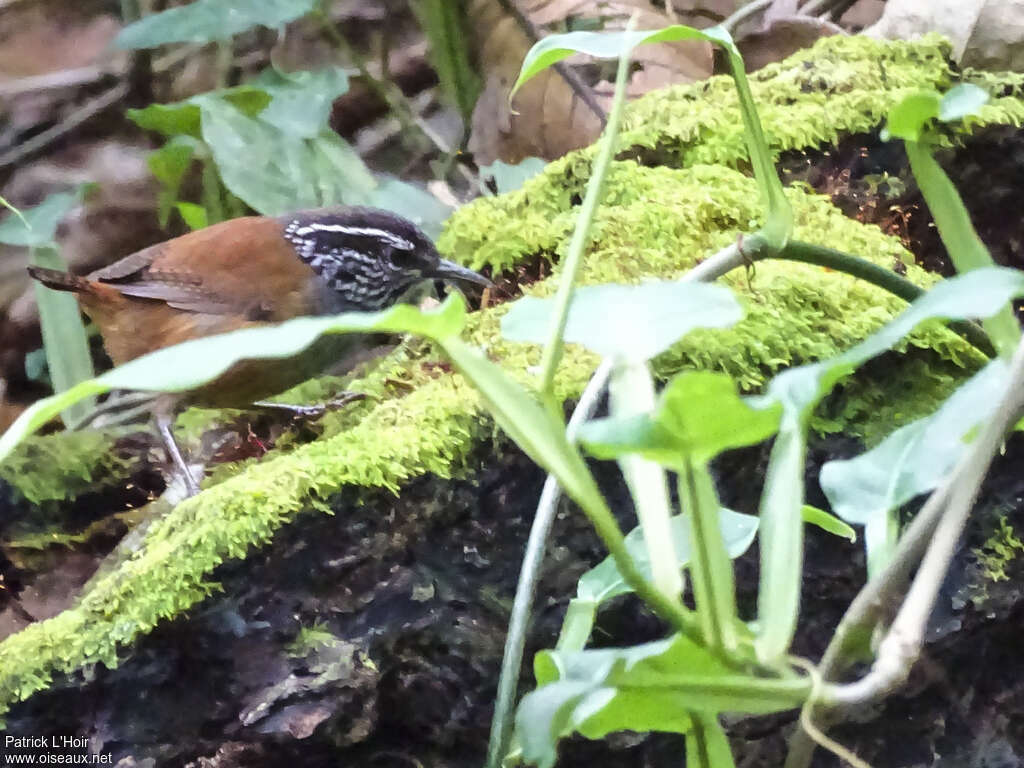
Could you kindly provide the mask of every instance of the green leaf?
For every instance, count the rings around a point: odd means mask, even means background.
[[[978,427],[990,418],[1005,389],[1008,379],[1008,367],[1004,360],[996,359],[968,380],[931,415],[896,430],[875,448],[851,459],[830,461],[823,466],[820,475],[821,486],[834,511],[846,521],[866,525],[868,541],[884,541],[889,513],[921,494],[930,492],[946,478],[959,461]],[[868,551],[873,573],[885,562]]]
[[[930,90],[915,92],[905,97],[890,110],[883,134],[883,140],[888,140],[890,136],[907,141],[919,141],[924,127],[932,120],[938,117],[941,100],[941,95],[937,91]]]
[[[521,188],[525,182],[542,172],[547,162],[540,158],[528,157],[513,165],[497,160],[490,165],[478,167],[481,179],[493,179],[496,194],[502,194]],[[485,194],[489,194],[490,190],[484,187]]]
[[[160,183],[160,189],[158,193],[158,217],[161,228],[167,226],[170,212],[178,201],[178,195],[181,183],[191,163],[199,143],[188,135],[179,135],[166,142],[164,146],[149,155],[147,163],[154,176]]]
[[[370,194],[367,205],[383,208],[398,213],[416,224],[429,236],[435,240],[441,233],[443,223],[451,215],[452,209],[425,190],[412,184],[388,177],[378,177],[376,189]]]
[[[956,86],[943,95],[933,90],[923,90],[914,92],[906,96],[890,110],[883,136],[884,141],[892,137],[919,143],[929,123],[935,119],[950,122],[975,114],[988,100],[988,94],[982,89],[972,84],[965,83]]]
[[[272,99],[259,117],[277,128],[285,135],[311,139],[317,137],[328,123],[333,103],[337,98],[347,92],[349,85],[347,72],[341,68],[333,67],[320,70],[285,73],[272,69],[266,69],[248,85],[264,90]]]
[[[209,147],[224,184],[230,192],[263,215],[281,215],[291,211],[339,204],[383,207],[406,216],[430,233],[436,233],[451,211],[428,193],[392,178],[377,181],[352,147],[331,130],[324,128],[313,138],[304,138],[281,130],[265,120],[265,112],[254,118],[222,100],[206,99],[201,101],[201,135]],[[253,162],[254,157],[262,158],[260,163]]]
[[[802,561],[802,526],[800,516],[802,510],[807,421],[814,407],[841,379],[863,363],[889,349],[922,322],[934,318],[957,320],[990,316],[1011,299],[1024,293],[1024,273],[1008,268],[984,268],[941,282],[879,331],[838,357],[785,371],[770,381],[765,399],[783,405],[783,415],[779,432],[773,447],[761,503],[760,549],[762,558],[759,593],[760,634],[757,643],[759,657],[766,663],[774,663],[788,648],[797,617]]]
[[[564,338],[567,343],[579,343],[599,354],[638,362],[652,358],[696,328],[719,328],[731,326],[742,317],[742,309],[732,292],[723,286],[681,281],[653,281],[634,286],[612,284],[580,287],[573,293]],[[513,341],[545,342],[550,329],[555,305],[554,299],[542,299],[528,296],[517,301],[502,321],[502,334]]]
[[[128,109],[125,114],[142,129],[160,133],[167,136],[187,135],[197,139],[201,137],[201,118],[200,105],[207,101],[223,101],[233,106],[245,115],[252,117],[263,111],[271,101],[271,95],[262,89],[247,85],[207,92],[181,102],[166,104],[153,104],[141,109]]]
[[[563,424],[552,417],[527,391],[496,364],[489,361],[479,350],[469,347],[456,338],[438,340],[442,347],[455,365],[477,388],[498,424],[531,459],[558,479],[566,494],[585,509],[608,508],[581,456],[565,437]]]
[[[576,730],[588,738],[599,738],[618,730],[687,732],[691,726],[689,711],[712,714],[722,711],[760,713],[780,711],[800,706],[810,693],[810,682],[800,678],[763,678],[737,672],[723,665],[716,656],[679,634],[667,639],[630,648],[538,653],[535,661],[538,677],[557,680],[526,695],[517,710],[516,727],[525,762],[553,766],[557,739]]]
[[[938,117],[941,121],[948,122],[962,119],[970,115],[976,115],[989,99],[988,93],[978,86],[968,83],[961,83],[945,93],[941,100]]]
[[[735,768],[735,764],[727,736],[715,716],[695,712],[693,726],[686,734],[686,763],[689,768]]]
[[[7,216],[0,223],[0,243],[16,246],[41,247],[54,245],[57,227],[70,210],[80,203],[90,185],[81,185],[73,191],[51,194],[38,205]]]
[[[547,36],[535,44],[525,58],[519,75],[510,94],[511,99],[521,86],[530,79],[552,65],[576,53],[582,53],[599,58],[619,58],[640,44],[660,42],[671,42],[683,40],[703,40],[720,45],[738,56],[738,51],[727,31],[719,27],[700,30],[682,25],[673,25],[660,30],[608,32],[579,31]]]
[[[224,184],[234,194],[263,215],[280,215],[291,211],[337,204],[363,204],[375,187],[372,177],[354,162],[354,153],[341,138],[325,130],[311,141],[287,135],[260,119],[248,116],[231,105],[219,100],[206,100],[201,105],[202,137],[209,147]],[[254,157],[262,158],[260,162],[253,162]]]
[[[224,40],[255,26],[275,28],[288,23],[314,10],[317,0],[197,0],[187,5],[173,8],[148,16],[125,27],[114,40],[114,46],[123,49],[149,48],[165,44],[186,42],[203,43]]]
[[[469,124],[481,86],[480,77],[471,62],[471,49],[469,42],[472,38],[467,29],[466,15],[460,3],[449,0],[420,0],[413,5],[428,43],[429,55],[444,92],[457,106],[465,124]]]
[[[192,203],[179,201],[174,205],[191,231],[205,228],[209,224],[207,211],[203,206]]]
[[[726,374],[704,371],[692,371],[680,374],[673,378],[662,392],[656,412],[625,418],[604,418],[585,423],[579,432],[580,440],[591,454],[600,459],[611,459],[627,453],[636,453],[673,468],[680,468],[687,455],[706,462],[724,450],[755,444],[768,438],[778,429],[781,405],[759,399],[741,398],[732,379]]]
[[[151,353],[73,387],[66,392],[39,400],[23,413],[0,439],[0,461],[24,438],[43,425],[61,411],[84,397],[117,389],[170,392],[193,389],[214,379],[242,360],[287,358],[295,355],[308,347],[323,334],[377,331],[398,333],[413,332],[441,341],[459,334],[464,322],[465,306],[459,294],[453,294],[436,310],[425,312],[404,304],[379,313],[348,313],[335,316],[297,318],[275,326],[249,329],[197,339]]]
[[[42,338],[52,385],[55,393],[65,392],[81,382],[89,380],[94,376],[94,370],[87,337],[78,303],[74,295],[49,289],[38,283],[34,283],[34,290],[39,310]],[[32,249],[31,263],[41,267],[66,271],[68,267],[54,246],[43,246]],[[90,397],[82,401],[71,403],[61,411],[66,426],[73,427],[94,407]],[[39,222],[41,230],[45,228],[45,222]]]
[[[953,263],[959,273],[994,266],[994,261],[972,225],[970,217],[956,188],[925,146],[913,141],[906,143],[906,149],[912,170],[935,221],[939,233]],[[1008,302],[992,317],[984,322],[984,327],[1000,355],[1007,359],[1011,357],[1021,337],[1020,327],[1011,306]]]
[[[632,589],[626,584],[611,557],[606,557],[603,561],[579,578],[577,592],[579,599],[601,604],[620,595],[631,593]],[[720,530],[730,558],[739,557],[748,549],[756,534],[759,521],[759,517],[741,513],[721,507],[718,517]],[[677,560],[680,568],[689,566],[692,556],[692,548],[689,525],[684,514],[671,517],[671,531]],[[649,579],[651,575],[642,530],[638,525],[626,537],[626,546],[632,558],[643,575]]]
[[[827,512],[811,505],[804,504],[801,510],[801,518],[806,523],[815,525],[825,531],[846,539],[854,543],[857,538],[855,530],[841,520]]]
[[[1004,267],[985,267],[941,282],[880,330],[846,352],[834,358],[784,371],[773,379],[769,386],[767,397],[795,413],[805,416],[840,379],[868,360],[890,349],[922,322],[931,319],[962,320],[991,317],[1001,306],[1012,299],[1024,295],[1024,272]]]

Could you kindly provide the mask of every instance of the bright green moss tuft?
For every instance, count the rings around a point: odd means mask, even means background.
[[[33,436],[24,442],[6,459],[0,465],[0,478],[10,484],[31,504],[71,500],[83,493],[123,482],[130,474],[131,462],[115,453],[113,438],[108,434],[86,430],[79,432]]]
[[[987,582],[1007,581],[1010,577],[1007,572],[1008,565],[1024,553],[1024,542],[1018,536],[1012,525],[1003,517],[999,517],[997,526],[987,541],[980,547],[973,550],[975,556],[982,575]]]

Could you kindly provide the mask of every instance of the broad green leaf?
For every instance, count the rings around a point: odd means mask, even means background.
[[[540,158],[528,157],[513,165],[497,160],[490,165],[480,166],[479,171],[481,179],[493,178],[496,195],[520,189],[526,181],[542,172],[547,162]],[[485,194],[491,191],[485,187]]]
[[[526,695],[517,710],[516,729],[526,762],[552,766],[558,737],[577,731],[589,738],[598,738],[618,730],[687,732],[691,725],[688,712],[708,713],[731,712],[767,713],[800,707],[810,693],[810,682],[797,677],[766,678],[740,673],[723,665],[716,656],[679,634],[668,639],[627,648],[562,652],[543,651],[534,658],[538,679],[556,680]]]
[[[259,117],[279,129],[285,135],[310,139],[317,137],[328,123],[333,102],[348,90],[348,76],[344,69],[335,67],[320,70],[285,73],[272,69],[266,69],[248,85],[264,90],[272,99]]]
[[[247,85],[207,92],[181,102],[166,104],[153,104],[141,109],[128,109],[125,114],[141,128],[170,136],[187,135],[197,139],[201,137],[201,119],[200,104],[209,101],[223,101],[233,106],[245,115],[252,117],[263,111],[271,101],[271,95],[262,89]]]
[[[631,588],[624,582],[612,558],[608,556],[599,564],[581,576],[578,583],[577,593],[579,598],[601,604],[617,596],[632,592]],[[718,516],[721,533],[731,559],[738,557],[748,549],[756,534],[759,521],[758,517],[741,513],[722,507]],[[688,522],[685,515],[676,515],[671,518],[671,530],[677,560],[680,568],[689,566],[692,556],[692,547]],[[626,544],[632,558],[646,578],[650,578],[650,567],[643,542],[642,529],[637,526],[626,537]]]
[[[805,504],[801,510],[801,518],[806,523],[814,525],[825,531],[853,542],[857,539],[856,532],[853,528],[838,518],[819,508]]]
[[[696,328],[719,328],[731,326],[742,317],[742,309],[732,292],[722,286],[680,281],[653,281],[633,286],[613,284],[580,287],[574,291],[564,336],[566,343],[578,343],[599,354],[639,362],[652,358]],[[510,340],[544,343],[550,330],[555,304],[553,299],[526,297],[517,301],[502,321],[502,334]]]
[[[66,392],[39,400],[23,413],[0,439],[0,461],[24,438],[43,425],[60,412],[82,398],[116,389],[171,392],[193,389],[214,379],[241,360],[291,357],[305,349],[323,334],[376,331],[401,333],[406,332],[417,333],[441,341],[458,334],[464,324],[465,306],[460,296],[454,293],[436,310],[425,312],[404,304],[379,313],[350,313],[334,316],[297,318],[275,326],[237,331],[190,341],[151,353],[73,387]]]
[[[114,40],[114,46],[123,49],[149,48],[172,43],[206,43],[228,39],[255,26],[276,28],[311,12],[317,5],[317,0],[196,0],[190,4],[173,8],[148,16],[125,27]]]
[[[408,217],[430,234],[439,232],[441,223],[451,211],[426,192],[393,178],[377,181],[351,146],[326,127],[312,138],[303,138],[280,130],[265,119],[266,111],[253,118],[221,100],[208,99],[201,102],[201,130],[225,185],[234,195],[264,215],[281,215],[290,211],[341,204],[383,207]],[[253,157],[263,158],[254,164]]]
[[[181,183],[194,157],[198,144],[195,139],[187,135],[178,135],[166,142],[164,146],[149,155],[147,163],[154,176],[160,183],[160,189],[158,193],[158,216],[161,227],[166,227],[170,213],[177,202]]]
[[[435,240],[441,233],[443,223],[451,214],[453,210],[427,191],[413,184],[382,176],[377,179],[376,189],[372,191],[366,204],[396,212],[418,225],[429,236]]]
[[[352,173],[352,164],[337,167],[334,162],[351,159],[351,149],[339,136],[325,129],[315,139],[307,140],[285,134],[259,117],[249,117],[231,105],[219,100],[207,100],[201,103],[201,123],[202,137],[209,147],[224,184],[233,194],[264,215],[280,215],[291,211],[337,204],[365,204],[375,187],[372,177],[357,165],[358,176]]]
[[[527,695],[517,712],[516,719],[517,735],[526,764],[534,764],[542,768],[553,768],[557,759],[557,744],[560,739],[572,732],[571,721],[573,711],[592,691],[592,685],[584,682],[563,682],[545,686]]]
[[[734,381],[726,374],[704,371],[680,373],[670,381],[661,394],[658,407],[654,413],[618,419],[610,418],[594,420],[584,425],[579,432],[580,440],[591,454],[602,459],[614,458],[625,453],[636,453],[673,468],[679,468],[687,455],[704,462],[727,449],[755,444],[768,438],[778,429],[781,405],[739,396]]]
[[[851,459],[830,461],[821,468],[820,483],[833,510],[846,521],[865,525],[867,540],[885,541],[889,514],[918,495],[932,491],[946,478],[961,458],[976,430],[990,418],[1005,389],[1008,377],[1007,364],[1001,358],[992,361],[963,385],[933,414],[900,428],[871,450]],[[874,570],[885,564],[869,551],[869,559],[874,561]]]

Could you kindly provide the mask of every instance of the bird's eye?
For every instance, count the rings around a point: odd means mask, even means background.
[[[421,265],[414,251],[410,250],[384,246],[383,251],[384,258],[390,261],[396,268],[404,270],[412,270],[419,269]]]

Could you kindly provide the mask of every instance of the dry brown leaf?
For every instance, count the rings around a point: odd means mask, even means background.
[[[515,95],[514,110],[508,106],[508,92],[533,41],[517,20],[504,9],[498,0],[475,0],[470,5],[471,26],[476,32],[477,59],[485,84],[474,111],[469,148],[482,166],[499,159],[512,164],[532,155],[550,160],[593,142],[600,133],[603,117],[553,68],[532,79]],[[530,0],[521,5],[533,25],[543,25],[551,32],[574,26],[622,29],[633,13],[638,13],[638,28],[650,29],[664,26],[671,21],[646,0]],[[694,41],[680,44],[658,44],[640,47],[635,57],[636,71],[629,82],[629,97],[639,96],[655,88],[702,79],[712,72],[712,52],[709,44]],[[614,68],[595,63],[586,56],[568,58],[565,63],[593,93],[591,103],[606,111],[609,106],[613,89],[609,80]]]
[[[882,0],[858,0],[841,16],[840,23],[844,28],[852,32],[858,32],[878,21],[883,13],[886,3]]]
[[[747,72],[753,72],[771,63],[783,60],[799,50],[811,46],[820,38],[837,34],[845,34],[840,26],[813,16],[798,16],[774,18],[765,28],[744,34],[736,39],[736,44],[743,57]]]
[[[70,10],[66,2],[36,2],[0,10],[0,82],[25,77],[107,63],[115,56],[108,46],[121,27],[115,16],[107,14],[89,16]]]

